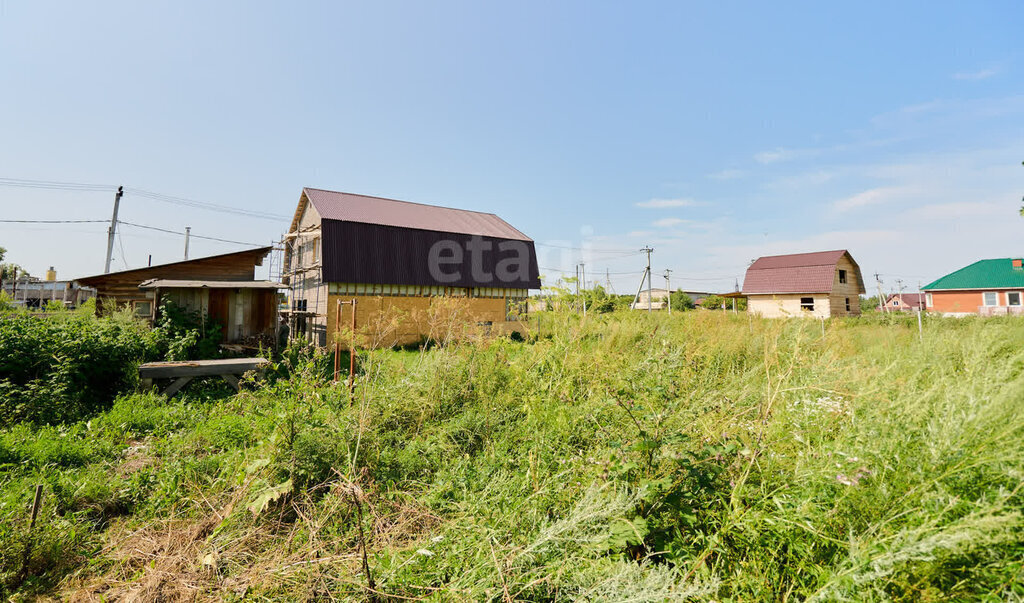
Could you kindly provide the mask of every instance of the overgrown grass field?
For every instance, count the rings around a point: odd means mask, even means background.
[[[884,317],[827,321],[767,321],[711,310],[669,315],[621,312],[587,317],[544,313],[541,330],[524,340],[469,341],[418,352],[379,351],[362,354],[355,396],[322,380],[315,361],[282,365],[279,378],[234,396],[171,399],[151,394],[128,394],[88,419],[51,425],[24,422],[0,432],[0,580],[10,595],[92,600],[149,600],[704,601],[903,601],[1004,600],[1024,597],[1024,320],[927,318],[921,342],[914,319]],[[36,484],[44,484],[43,504],[31,538],[28,513]]]

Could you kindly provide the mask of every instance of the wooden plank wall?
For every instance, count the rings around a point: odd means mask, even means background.
[[[160,291],[161,299],[168,299],[190,310],[210,314],[210,294],[214,291],[223,292],[226,298],[223,334],[225,343],[235,343],[249,337],[260,335],[275,335],[277,324],[276,318],[278,301],[277,291],[265,289],[182,289],[165,289]]]
[[[134,301],[155,301],[153,292],[143,292],[137,288],[142,282],[151,279],[253,281],[255,274],[255,266],[260,264],[267,253],[264,249],[247,252],[242,252],[138,269],[79,279],[78,283],[96,288],[98,292],[97,312],[100,312],[104,300],[113,300],[120,307]]]

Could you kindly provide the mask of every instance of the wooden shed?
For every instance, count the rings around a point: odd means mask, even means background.
[[[279,284],[255,280],[255,267],[260,265],[273,248],[268,246],[254,249],[75,279],[81,284],[97,289],[97,313],[108,307],[131,307],[136,315],[152,323],[156,318],[161,299],[170,299],[189,309],[200,311],[223,325],[222,331],[225,343],[233,343],[261,334],[273,335],[276,323]]]
[[[138,288],[143,292],[154,292],[154,300],[158,317],[160,304],[164,301],[170,301],[187,310],[196,312],[221,325],[222,342],[227,343],[247,343],[257,339],[273,339],[277,326],[278,300],[278,290],[283,288],[282,284],[265,281],[198,281],[159,279],[152,279],[142,283]]]

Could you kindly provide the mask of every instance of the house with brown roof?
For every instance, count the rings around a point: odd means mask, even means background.
[[[860,314],[859,295],[865,293],[864,281],[859,267],[847,250],[830,251],[761,257],[751,264],[746,273],[742,292],[748,299],[748,311],[766,317],[797,317],[804,316],[822,318],[837,316],[856,316]]]
[[[899,311],[908,312],[925,310],[925,294],[921,293],[900,293],[898,294],[890,294],[883,305],[883,309],[890,312]]]
[[[541,288],[534,241],[494,214],[304,187],[286,238],[281,280],[290,288],[289,326],[293,337],[303,337],[322,346],[334,339],[339,318],[343,327],[351,323],[351,305],[341,305],[355,299],[357,330],[377,329],[370,345],[383,346],[412,343],[429,336],[437,337],[442,306],[459,307],[451,313],[456,324],[440,325],[440,329],[469,326],[498,335],[525,329],[518,317],[531,289]]]

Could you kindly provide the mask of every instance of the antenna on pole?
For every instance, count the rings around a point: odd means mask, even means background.
[[[119,186],[115,196],[113,211],[111,222],[108,232],[108,241],[105,262],[104,273],[110,273],[110,268],[118,215],[120,201],[123,195],[123,186]]]

